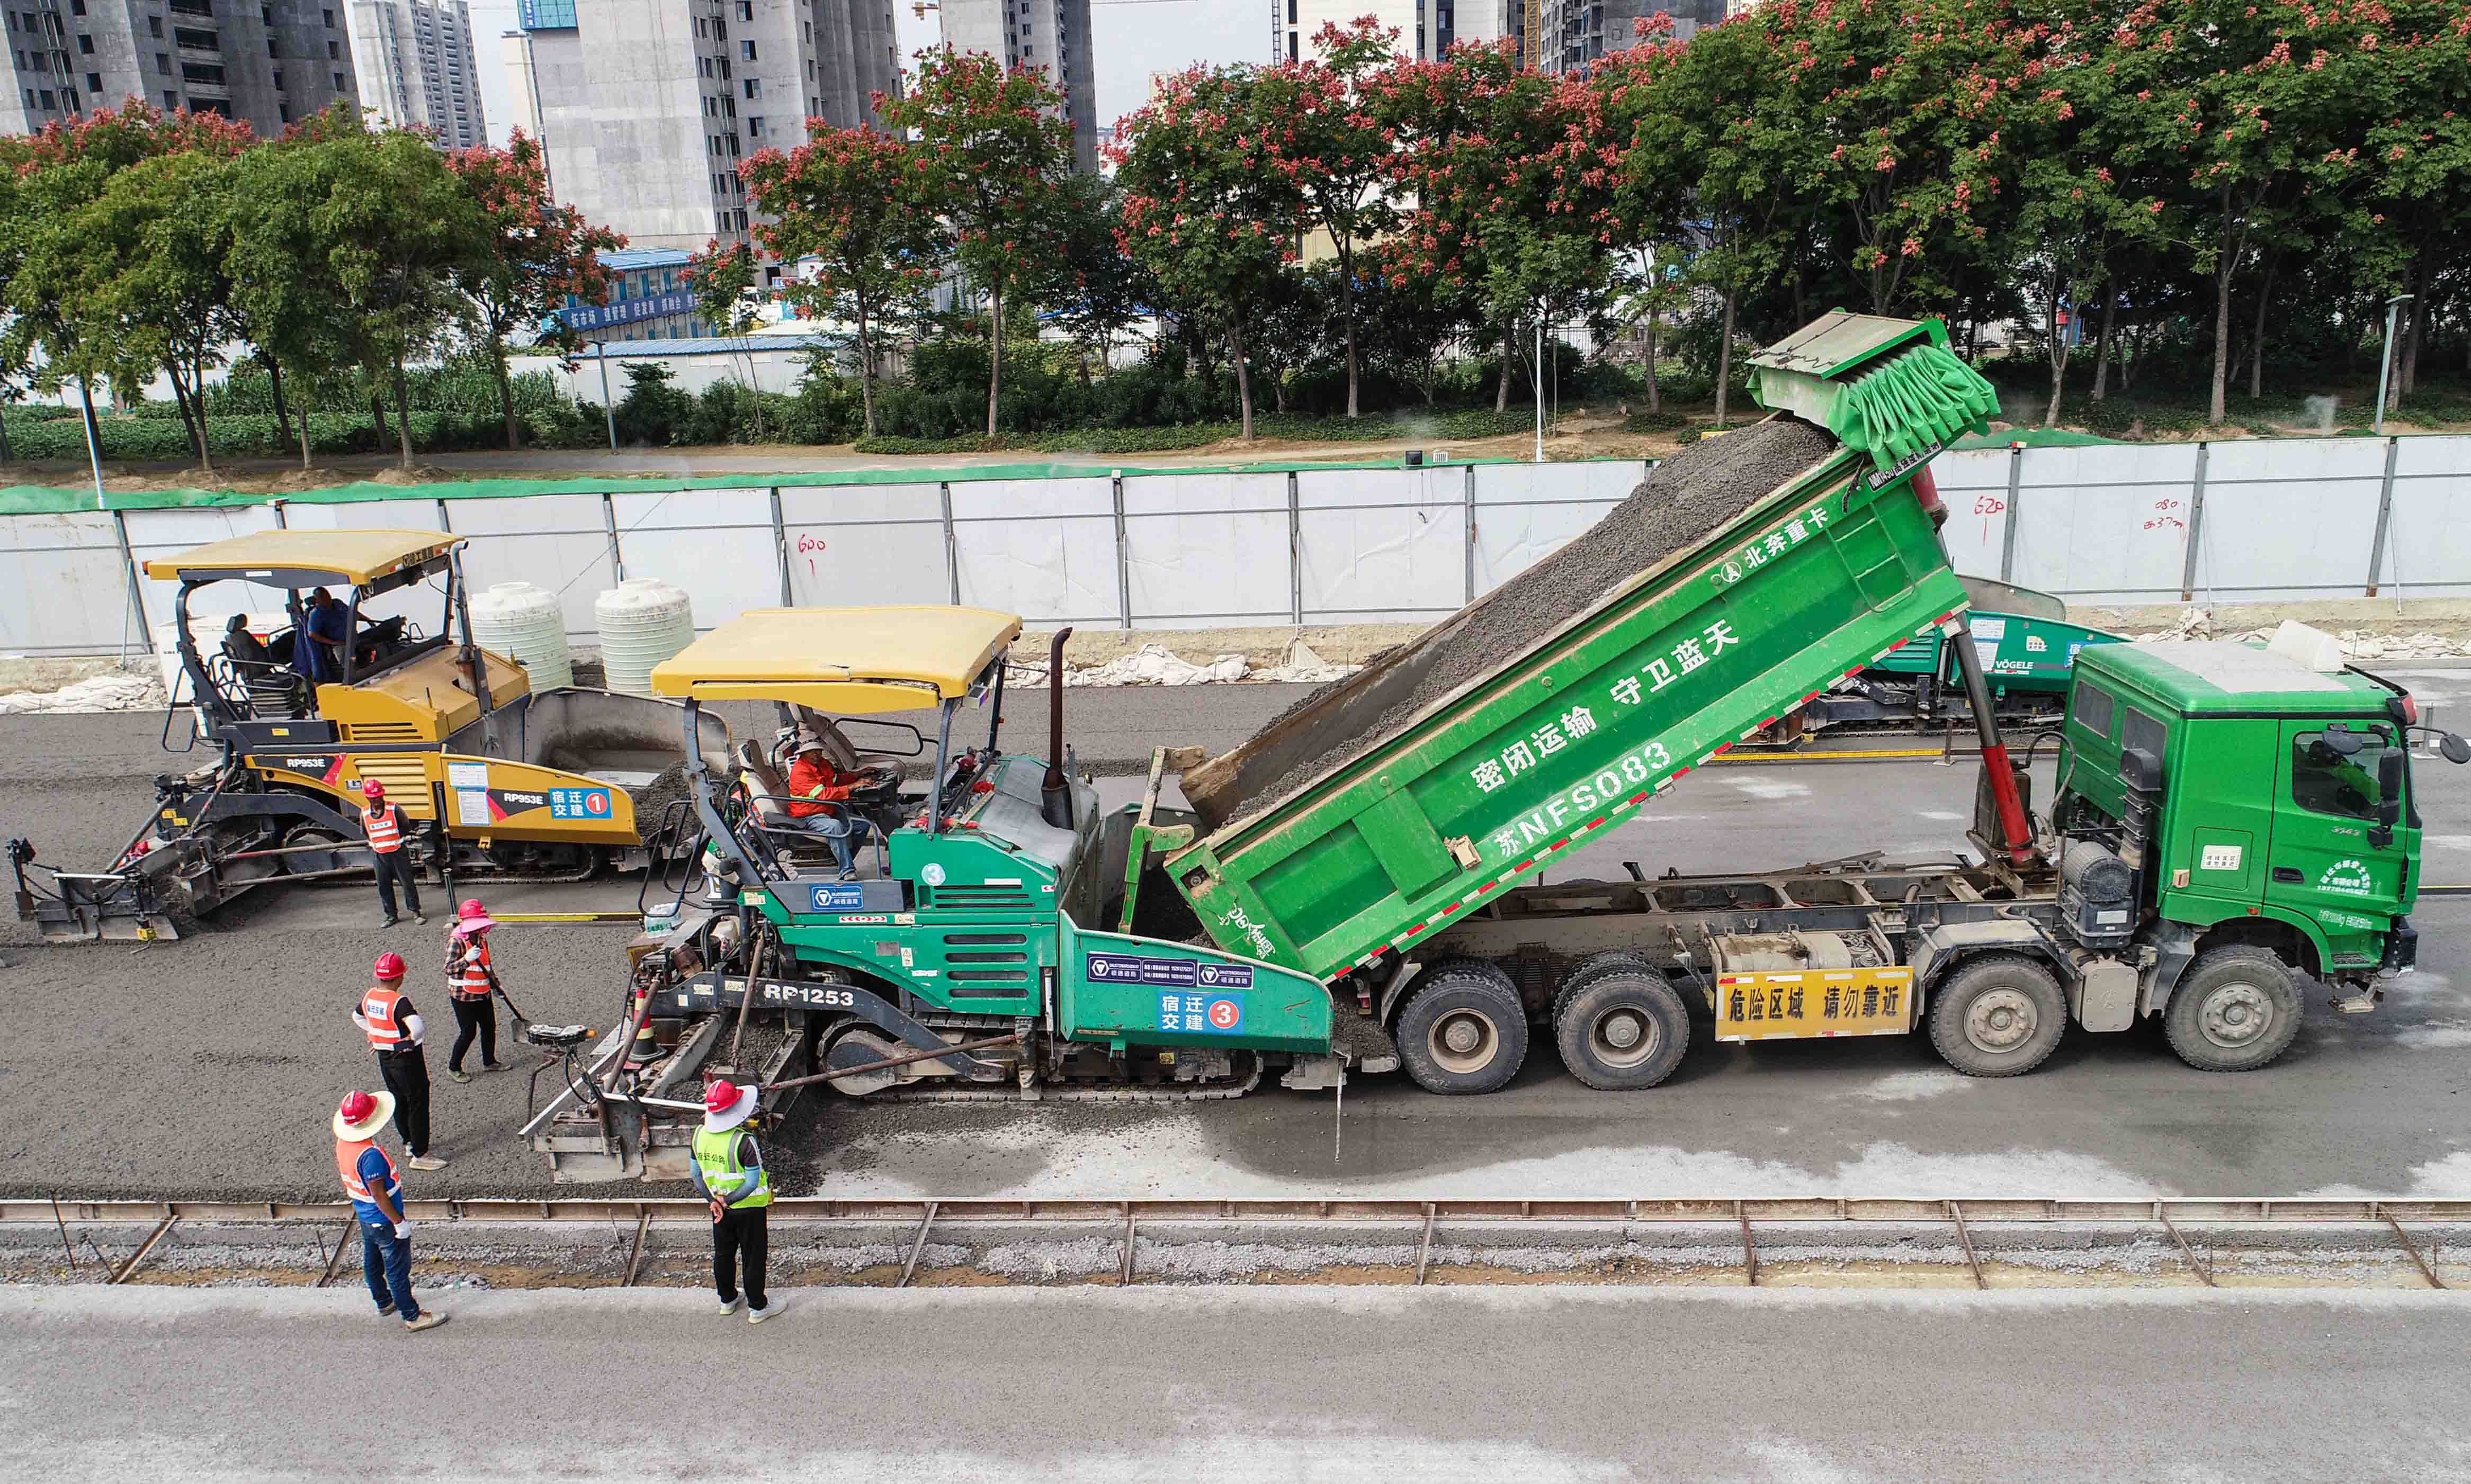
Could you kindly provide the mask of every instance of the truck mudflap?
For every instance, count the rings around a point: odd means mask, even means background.
[[[1322,1056],[1331,1051],[1332,1006],[1330,993],[1318,980],[1264,961],[1235,955],[1202,945],[1083,928],[1066,911],[1058,911],[1057,1032],[1067,1040],[1146,1046],[1277,1050]]]

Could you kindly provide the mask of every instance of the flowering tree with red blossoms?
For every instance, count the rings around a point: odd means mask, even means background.
[[[459,277],[493,369],[508,449],[520,447],[521,437],[507,363],[507,336],[517,330],[536,331],[535,348],[571,352],[579,347],[579,337],[553,314],[570,294],[587,304],[600,302],[613,279],[598,254],[624,247],[624,237],[590,223],[577,208],[557,203],[551,197],[540,144],[517,129],[506,150],[483,146],[449,152],[446,166],[473,196],[485,217],[491,251],[473,260]]]
[[[785,291],[792,300],[855,325],[866,437],[875,436],[876,335],[910,322],[938,276],[943,247],[922,152],[906,140],[867,128],[842,129],[819,119],[809,121],[809,140],[787,153],[767,148],[744,158],[740,169],[758,208],[774,220],[757,228],[759,239],[796,275]]]
[[[1284,271],[1297,258],[1294,243],[1305,217],[1304,194],[1289,175],[1269,165],[1268,139],[1280,129],[1258,73],[1249,68],[1196,67],[1162,83],[1146,106],[1121,121],[1113,155],[1123,193],[1118,247],[1150,272],[1172,299],[1198,307],[1226,327],[1236,364],[1244,440],[1254,438],[1254,393],[1247,355],[1252,330],[1273,298],[1296,292]]]
[[[895,131],[913,132],[923,155],[922,180],[966,277],[990,295],[990,365],[985,433],[992,437],[998,431],[1002,362],[1003,312],[1006,296],[1036,288],[1064,257],[1060,222],[1072,151],[1063,94],[1038,67],[1007,69],[989,56],[941,50],[921,52],[915,84],[882,109],[887,123]]]

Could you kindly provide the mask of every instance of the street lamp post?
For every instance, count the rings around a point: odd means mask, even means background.
[[[2387,411],[2391,371],[2393,341],[2400,305],[2414,299],[2414,295],[2406,294],[2393,296],[2387,303],[2384,347],[2381,356],[2379,387],[2373,432],[2382,436]]]

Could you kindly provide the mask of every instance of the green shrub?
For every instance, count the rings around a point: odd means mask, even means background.
[[[1681,412],[1669,409],[1655,412],[1639,411],[1631,412],[1623,419],[1624,432],[1635,434],[1647,434],[1683,429],[1688,426],[1688,418]]]

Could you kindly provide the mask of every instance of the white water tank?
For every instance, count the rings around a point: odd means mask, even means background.
[[[509,657],[527,669],[534,692],[569,687],[574,684],[571,652],[565,630],[563,612],[556,596],[525,581],[495,584],[468,601],[475,641],[487,649]]]
[[[682,590],[654,578],[630,577],[598,597],[594,605],[608,690],[641,695],[650,695],[649,671],[659,663],[684,649],[695,637],[689,598]]]

